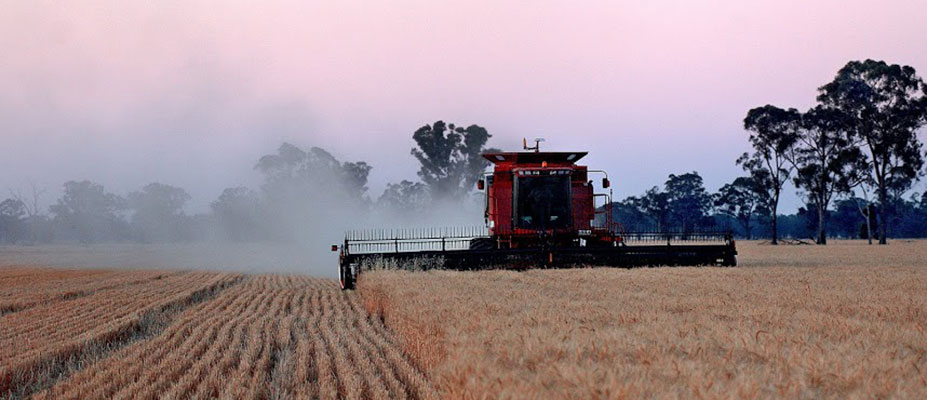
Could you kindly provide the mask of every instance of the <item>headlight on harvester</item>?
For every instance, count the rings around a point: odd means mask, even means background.
[[[578,232],[580,236],[591,236],[592,234],[591,230],[579,230]]]

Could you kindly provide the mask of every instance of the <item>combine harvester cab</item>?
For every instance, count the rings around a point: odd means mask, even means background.
[[[354,289],[358,274],[365,270],[380,268],[477,270],[502,268],[515,269],[588,266],[632,267],[637,266],[686,266],[709,265],[735,266],[737,253],[731,232],[626,232],[617,221],[613,221],[610,184],[607,174],[576,164],[587,152],[540,152],[537,147],[524,146],[527,152],[484,153],[483,157],[493,163],[493,171],[485,174],[476,184],[485,194],[485,227],[349,231],[342,245],[331,246],[333,251],[340,251],[339,273],[342,289]],[[603,193],[595,193],[592,175],[600,175]]]

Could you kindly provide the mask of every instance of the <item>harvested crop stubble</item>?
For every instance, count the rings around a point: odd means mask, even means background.
[[[221,293],[216,298],[185,310],[159,335],[124,348],[108,357],[77,372],[50,389],[39,394],[37,398],[73,399],[92,398],[385,398],[435,398],[434,391],[423,375],[404,358],[395,340],[378,321],[371,320],[358,302],[355,293],[341,293],[333,281],[293,276],[250,276],[242,283]]]
[[[53,280],[57,279],[89,276],[110,273],[114,271],[98,269],[63,269],[38,266],[5,264],[0,259],[0,287],[8,287],[18,283],[20,284],[34,282]]]
[[[30,275],[27,268],[24,273],[11,269],[2,269],[0,273],[0,315],[25,309],[40,304],[70,299],[91,294],[97,291],[143,283],[149,280],[160,279],[168,275],[181,273],[177,271],[171,272],[152,270],[125,271],[113,270],[53,270],[46,271],[39,269],[34,273]]]
[[[137,285],[118,286],[108,290],[102,290],[86,296],[44,304],[0,317],[0,396],[10,392],[29,393],[31,385],[56,373],[60,363],[68,359],[105,348],[126,339],[141,327],[147,315],[177,305],[193,301],[198,294],[223,287],[239,279],[240,275],[206,272],[192,272],[169,275],[161,279],[150,279]]]
[[[895,252],[859,245],[841,244],[826,250],[801,248],[791,263],[811,268],[782,267],[744,268],[690,268],[606,269],[413,273],[402,271],[378,271],[362,274],[359,290],[369,311],[382,317],[412,357],[424,367],[442,395],[457,398],[510,397],[524,398],[755,397],[927,398],[927,265],[923,263],[927,242],[892,244]],[[771,247],[740,243],[742,260],[763,260],[757,253],[768,253],[782,260],[797,247]]]

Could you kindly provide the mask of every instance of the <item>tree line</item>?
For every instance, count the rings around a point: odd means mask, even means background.
[[[62,195],[45,211],[38,208],[44,192],[33,185],[29,194],[10,190],[10,197],[0,202],[0,243],[99,242],[130,242],[153,243],[225,240],[240,242],[263,241],[299,241],[339,233],[345,220],[368,220],[372,214],[391,215],[399,221],[420,218],[437,204],[468,202],[476,181],[488,164],[479,154],[490,150],[485,145],[491,136],[486,129],[477,125],[461,126],[438,121],[420,128],[411,135],[416,144],[411,153],[420,163],[417,179],[388,184],[384,192],[376,198],[371,197],[367,185],[372,166],[365,162],[341,161],[322,148],[312,147],[306,150],[290,143],[282,143],[276,152],[259,157],[253,168],[262,176],[259,188],[233,187],[225,189],[211,204],[208,212],[189,215],[184,211],[192,198],[183,188],[155,182],[122,196],[108,191],[103,185],[87,180],[65,182]]]
[[[834,199],[852,199],[865,222],[869,240],[876,231],[880,245],[885,243],[895,217],[923,205],[923,198],[917,199],[916,193],[909,201],[902,198],[923,175],[924,157],[918,131],[927,121],[927,86],[912,67],[871,60],[850,62],[840,69],[833,80],[818,88],[817,103],[805,112],[768,105],[749,110],[744,121],[753,151],[742,155],[736,162],[749,174],[745,178],[752,188],[749,192],[758,206],[755,210],[758,215],[767,215],[772,243],[777,243],[779,234],[777,213],[779,198],[787,183],[792,183],[805,203],[804,212],[816,214],[815,241],[819,244],[826,244]]]
[[[749,239],[772,238],[772,227],[771,214],[754,191],[755,187],[749,177],[739,177],[721,187],[717,192],[711,193],[704,188],[702,177],[696,171],[680,174],[670,174],[662,187],[654,187],[637,196],[630,196],[612,204],[613,219],[621,224],[621,228],[627,232],[650,232],[663,231],[686,232],[707,231],[732,232],[736,237]],[[826,215],[829,236],[845,239],[864,239],[873,237],[870,233],[878,230],[879,222],[875,203],[862,198],[850,196],[835,200]],[[891,237],[902,238],[927,237],[927,193],[912,193],[909,198],[896,198],[888,205],[887,222],[887,231]],[[809,239],[813,241],[818,233],[819,216],[816,210],[800,206],[796,213],[777,215],[777,237],[801,240]]]
[[[924,174],[924,152],[918,133],[927,121],[927,86],[912,67],[889,64],[883,61],[850,61],[840,69],[833,80],[819,88],[815,106],[805,111],[768,105],[750,109],[742,122],[753,150],[742,155],[735,161],[747,174],[721,187],[716,194],[708,194],[701,185],[701,178],[696,172],[669,176],[662,190],[656,186],[640,196],[633,196],[614,204],[615,219],[633,230],[658,230],[730,227],[742,238],[767,237],[776,245],[780,237],[809,238],[819,244],[826,244],[828,236],[874,239],[885,245],[887,237],[927,237],[927,193],[907,193]],[[794,215],[781,215],[778,211],[780,197],[790,182],[804,203]]]

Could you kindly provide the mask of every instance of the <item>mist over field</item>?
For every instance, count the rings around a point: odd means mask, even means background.
[[[13,197],[0,203],[0,263],[105,268],[185,268],[258,272],[289,272],[334,277],[339,253],[329,251],[331,245],[342,246],[346,231],[363,230],[389,231],[417,227],[475,226],[482,223],[482,200],[472,192],[477,177],[488,163],[479,156],[490,136],[480,127],[457,128],[438,122],[418,130],[416,156],[424,160],[420,175],[429,184],[407,181],[389,185],[382,195],[372,198],[366,185],[371,167],[364,162],[339,161],[324,149],[315,147],[305,150],[285,142],[273,153],[261,156],[253,166],[261,178],[256,188],[241,186],[225,188],[206,213],[187,214],[184,207],[192,198],[183,188],[155,182],[123,196],[108,191],[105,186],[91,181],[69,181],[64,184],[64,194],[49,207],[50,216],[36,205],[43,192],[34,188],[29,192],[10,191]],[[452,149],[442,164],[434,155],[443,149]]]
[[[292,273],[331,278],[337,277],[337,253],[328,253],[325,248],[315,248],[305,245],[262,243],[239,243],[214,242],[210,243],[170,244],[106,244],[82,245],[0,246],[3,256],[0,266],[15,265],[38,265],[55,267],[172,270],[177,269],[220,270],[253,273]]]
[[[330,204],[323,206],[327,217],[307,219],[300,222],[293,237],[287,240],[235,241],[226,237],[184,242],[177,238],[156,243],[89,243],[21,245],[0,245],[0,265],[37,265],[65,267],[135,269],[139,268],[224,270],[251,273],[293,273],[332,278],[337,277],[338,253],[330,251],[330,245],[341,245],[346,230],[383,230],[422,227],[479,226],[483,220],[471,217],[483,211],[472,203],[463,207],[459,205],[449,206],[418,218],[401,217],[389,212],[367,213]],[[232,234],[248,235],[254,232],[248,227]],[[451,217],[460,214],[464,217]]]

